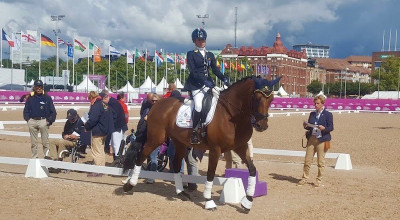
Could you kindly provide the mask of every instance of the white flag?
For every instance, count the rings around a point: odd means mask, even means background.
[[[120,53],[115,49],[117,48],[114,48],[111,44],[109,47],[110,55],[120,55]]]
[[[21,48],[21,42],[19,38],[13,33],[12,36],[12,40],[14,43],[14,47],[12,47],[12,50],[15,51],[19,51]]]
[[[133,51],[131,51],[127,50],[127,63],[130,64],[128,63],[133,63],[134,62],[133,59],[133,55],[134,57]]]

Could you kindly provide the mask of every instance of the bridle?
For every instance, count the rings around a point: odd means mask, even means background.
[[[257,111],[257,109],[260,103],[260,100],[255,101],[255,95],[258,93],[263,94],[261,95],[268,99],[273,93],[272,94],[272,90],[270,90],[268,86],[266,86],[262,89],[258,89],[253,92],[251,100],[252,104],[251,105],[252,109],[251,118],[253,124],[258,121],[263,120],[269,117],[269,114],[263,114]]]

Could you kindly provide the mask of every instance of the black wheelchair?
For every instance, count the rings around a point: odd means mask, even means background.
[[[86,148],[91,145],[91,132],[83,132],[80,136],[78,140],[74,141],[74,146],[71,148],[69,148],[60,152],[58,157],[63,159],[71,157],[71,161],[72,163],[76,163],[78,159],[85,158],[84,154],[86,154]]]

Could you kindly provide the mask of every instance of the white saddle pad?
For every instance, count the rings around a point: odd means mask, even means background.
[[[193,127],[192,116],[192,112],[194,108],[194,104],[193,100],[185,99],[183,104],[179,109],[177,114],[176,123],[177,126],[183,128],[191,128]],[[212,102],[210,110],[207,115],[206,120],[206,121],[201,125],[206,126],[212,121],[215,111],[217,103],[219,96],[220,88],[219,90],[216,86],[212,91],[213,91],[213,95]]]

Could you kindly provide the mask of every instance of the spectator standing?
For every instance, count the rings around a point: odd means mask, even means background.
[[[40,131],[41,135],[44,157],[48,156],[49,148],[48,130],[50,125],[55,121],[57,113],[52,100],[51,97],[44,93],[43,84],[42,80],[35,80],[34,85],[33,92],[31,92],[30,97],[26,100],[24,109],[23,114],[24,120],[27,121],[31,140],[31,144],[32,158],[38,158],[37,148],[38,150],[38,132]]]
[[[125,103],[126,99],[124,93],[120,93],[119,95],[118,93],[117,99],[121,105],[123,109],[125,117],[125,120],[127,124],[129,121],[129,112],[126,104]]]
[[[94,164],[98,166],[105,166],[105,158],[104,145],[105,139],[108,134],[113,132],[113,119],[111,109],[108,105],[109,99],[108,94],[104,93],[99,94],[100,99],[98,98],[93,98],[94,102],[90,109],[89,114],[89,118],[85,125],[85,129],[92,132],[92,137],[91,141],[92,145],[92,155],[94,160]],[[87,176],[92,177],[102,176],[102,174],[91,173]]]

